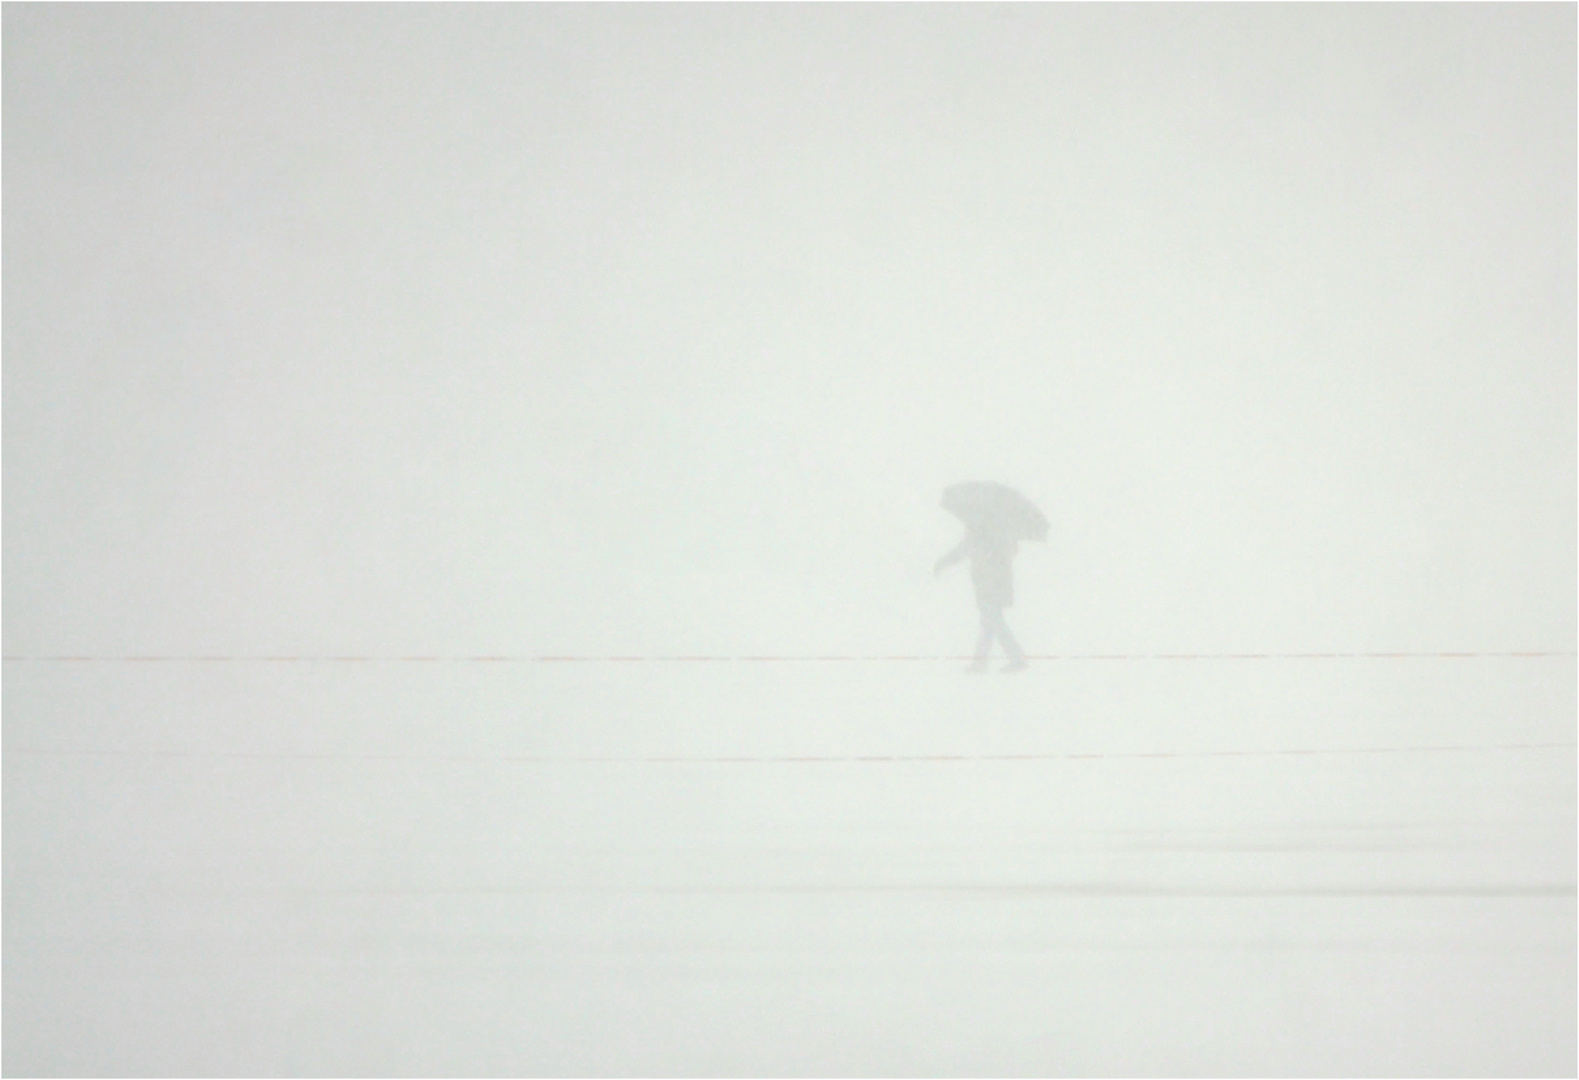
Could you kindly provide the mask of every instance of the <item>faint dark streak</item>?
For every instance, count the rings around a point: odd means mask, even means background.
[[[653,895],[925,894],[1007,898],[1044,896],[1053,897],[1193,899],[1271,899],[1464,898],[1566,898],[1579,896],[1579,886],[1573,883],[1549,883],[1494,885],[1224,887],[1159,885],[1140,883],[1093,883],[1030,882],[993,884],[952,883],[723,885],[619,886],[585,885],[527,885],[488,887],[422,888],[270,889],[263,892],[284,895],[384,896],[491,896],[568,894]],[[192,895],[227,895],[198,889]]]
[[[409,655],[405,656],[313,655],[202,656],[196,655],[133,655],[121,656],[41,655],[33,656],[6,656],[0,659],[8,663],[517,663],[618,663],[641,662],[672,663],[769,662],[811,663],[818,662],[960,662],[971,658],[963,655],[778,655],[727,656],[695,655],[615,656],[559,655]],[[1027,656],[1029,660],[1050,662],[1069,661],[1182,661],[1306,660],[1533,658],[1573,658],[1579,653],[1556,651],[1525,652],[1393,652],[1150,654],[1053,654]]]
[[[657,756],[623,757],[591,756],[454,755],[341,754],[322,752],[265,752],[149,750],[60,750],[36,748],[8,748],[5,754],[30,757],[72,757],[340,761],[554,765],[878,764],[1005,763],[1039,763],[1063,761],[1154,760],[1429,753],[1459,753],[1573,749],[1579,746],[1573,742],[1439,746],[1177,752],[951,755],[897,755]]]

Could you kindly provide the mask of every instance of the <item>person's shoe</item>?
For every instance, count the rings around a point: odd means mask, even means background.
[[[1001,673],[1008,674],[1022,672],[1028,668],[1028,662],[1023,659],[1011,662],[1002,669]]]
[[[979,659],[972,662],[965,670],[969,673],[977,674],[986,672],[988,669],[988,662],[984,659]]]

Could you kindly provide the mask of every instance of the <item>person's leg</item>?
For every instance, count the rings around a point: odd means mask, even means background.
[[[975,672],[985,671],[988,666],[988,658],[995,633],[989,615],[989,609],[983,607],[981,611],[981,630],[976,647],[974,658],[968,670]]]
[[[1012,633],[1004,617],[1003,609],[999,607],[983,613],[984,634],[999,640],[1010,663],[1006,670],[1021,670],[1027,666],[1025,655]]]

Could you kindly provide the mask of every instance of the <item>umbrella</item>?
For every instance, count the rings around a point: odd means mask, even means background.
[[[940,505],[969,526],[1003,533],[1017,540],[1045,541],[1050,525],[1042,512],[1021,493],[1004,485],[986,481],[973,481],[953,485],[944,490]]]

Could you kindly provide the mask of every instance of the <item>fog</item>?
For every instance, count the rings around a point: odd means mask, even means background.
[[[1570,5],[9,5],[4,10],[5,1071],[9,1073],[1561,1073],[1575,1070],[1576,204],[1575,9]],[[1010,622],[1033,665],[1010,680],[961,672],[978,623],[967,574],[932,574],[962,528],[938,503],[944,486],[973,478],[1013,484],[1052,521],[1047,542],[1020,545]]]

